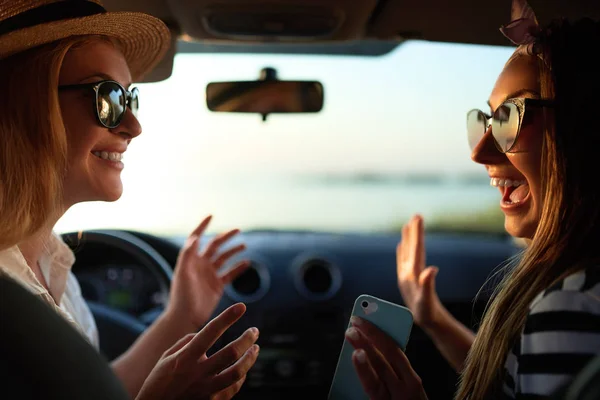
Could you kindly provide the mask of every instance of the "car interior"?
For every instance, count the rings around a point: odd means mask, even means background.
[[[167,57],[140,83],[141,99],[140,120],[145,132],[133,142],[123,174],[125,195],[114,204],[86,204],[72,208],[57,227],[76,255],[75,273],[98,326],[102,354],[109,360],[119,357],[158,316],[167,302],[173,269],[186,236],[205,214],[215,214],[215,224],[203,242],[220,231],[237,227],[243,231],[230,245],[245,242],[248,249],[236,258],[251,260],[249,269],[227,286],[216,313],[239,301],[248,305],[247,314],[215,344],[215,351],[253,325],[260,328],[260,355],[237,399],[327,398],[354,301],[362,293],[403,305],[396,278],[396,247],[401,237],[401,227],[414,212],[425,216],[427,265],[439,266],[436,288],[441,301],[455,317],[475,331],[502,270],[523,246],[504,232],[498,197],[483,168],[471,162],[464,127],[467,108],[484,104],[496,78],[513,49],[497,29],[510,21],[510,1],[370,0],[105,0],[108,11],[142,11],[164,20],[174,37]],[[414,325],[406,352],[430,399],[453,399],[458,377],[423,331]],[[600,4],[584,0],[558,1],[530,0],[540,23],[559,16],[600,18]]]

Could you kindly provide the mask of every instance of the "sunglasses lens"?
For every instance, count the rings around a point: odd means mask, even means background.
[[[139,105],[139,91],[136,87],[131,90],[131,97],[128,105],[133,115],[137,117],[138,113]]]
[[[120,86],[111,82],[105,82],[100,85],[98,89],[98,96],[97,100],[98,114],[100,120],[106,127],[113,128],[118,126],[123,116],[126,109],[126,99],[125,94]]]
[[[468,140],[471,150],[474,150],[484,135],[486,130],[486,117],[481,111],[477,110],[471,110],[467,115],[467,128]]]
[[[492,121],[492,134],[500,150],[506,152],[510,150],[515,142],[517,136],[519,124],[519,111],[517,107],[514,103],[507,102],[501,105],[494,113]]]

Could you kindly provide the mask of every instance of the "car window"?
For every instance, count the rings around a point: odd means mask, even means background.
[[[501,232],[503,219],[498,207],[499,195],[497,189],[491,188],[484,167],[472,163],[465,130],[466,112],[473,108],[487,109],[486,101],[496,78],[511,53],[511,48],[411,41],[399,46],[389,54],[377,57],[344,56],[207,54],[177,54],[172,77],[163,82],[140,85],[140,121],[143,127],[143,134],[133,141],[124,158],[125,168],[122,174],[125,189],[122,198],[115,203],[87,203],[74,206],[57,225],[59,231],[99,228],[118,228],[142,230],[165,235],[182,235],[190,231],[205,214],[214,214],[213,230],[235,227],[246,229],[298,229],[336,231],[396,231],[415,211],[423,214],[430,229],[459,231]],[[265,66],[276,68],[280,79],[319,80],[325,88],[325,103],[322,112],[314,114],[271,115],[265,123],[259,115],[208,112],[205,103],[205,86],[211,81],[254,80]]]

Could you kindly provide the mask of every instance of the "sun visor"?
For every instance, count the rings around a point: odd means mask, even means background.
[[[256,0],[168,0],[172,13],[178,22],[186,40],[192,41],[241,42],[303,42],[353,40],[362,38],[371,15],[376,5],[376,0],[365,0],[349,2],[344,0],[282,0],[272,1],[257,6]]]

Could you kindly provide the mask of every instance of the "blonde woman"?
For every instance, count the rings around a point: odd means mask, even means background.
[[[161,21],[141,13],[107,13],[98,1],[7,0],[0,3],[0,92],[3,96],[0,117],[0,272],[12,278],[43,299],[85,335],[93,346],[98,346],[97,330],[93,318],[82,297],[78,283],[71,271],[75,256],[52,230],[57,220],[74,204],[87,201],[115,201],[122,195],[122,155],[143,131],[137,119],[138,91],[128,87],[152,68],[162,57],[170,42],[169,31]],[[180,254],[173,279],[170,300],[165,311],[128,351],[113,363],[112,367],[132,398],[176,398],[193,395],[197,398],[230,399],[240,388],[258,353],[256,328],[251,328],[221,351],[207,359],[205,352],[223,332],[243,314],[245,306],[237,304],[208,324],[196,335],[192,334],[206,324],[220,299],[224,286],[247,266],[242,262],[223,274],[219,270],[231,256],[243,250],[242,244],[224,252],[221,247],[237,230],[218,236],[199,254],[197,243],[210,222],[207,217],[192,234]]]
[[[600,22],[585,19],[572,23],[561,19],[540,30],[534,14],[523,0],[513,3],[513,21],[502,32],[519,46],[500,74],[489,98],[490,113],[474,110],[468,113],[468,131],[473,160],[486,168],[492,183],[501,193],[500,206],[505,215],[505,228],[510,235],[530,242],[515,266],[509,269],[487,310],[477,336],[461,324],[442,306],[435,292],[436,267],[425,267],[422,218],[416,217],[403,229],[402,242],[398,247],[398,276],[400,289],[418,324],[429,334],[447,360],[462,374],[456,399],[512,398],[523,399],[545,399],[567,382],[600,352],[600,191],[597,155],[600,144],[600,126],[594,121],[600,107],[600,60],[593,55],[600,47]],[[365,321],[356,320],[346,335],[356,349],[352,359],[370,399],[426,399],[421,382],[406,357],[390,339]]]

